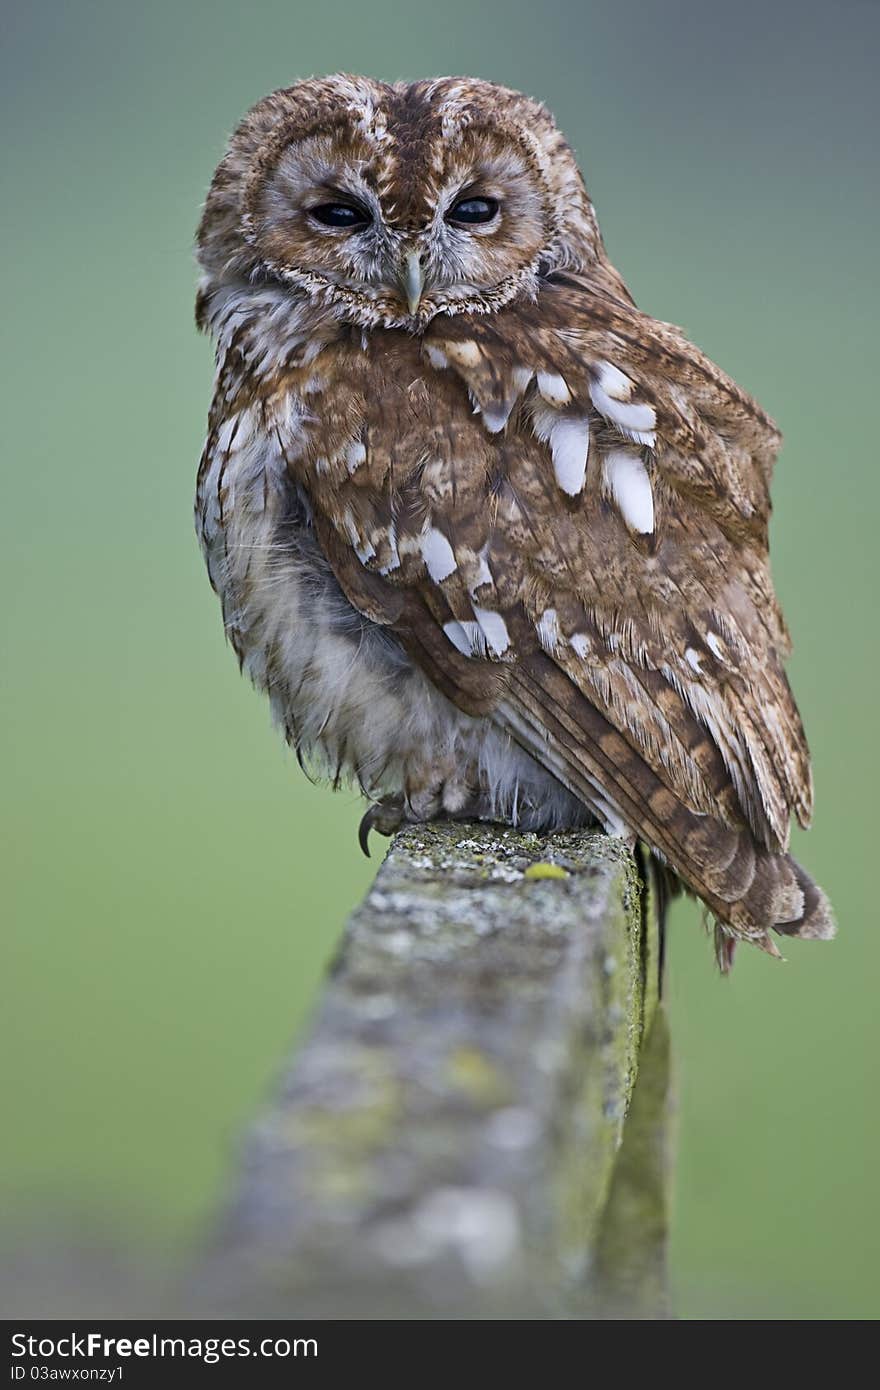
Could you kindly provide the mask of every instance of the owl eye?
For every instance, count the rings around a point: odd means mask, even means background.
[[[463,224],[484,224],[493,220],[499,212],[499,201],[493,198],[468,196],[462,199],[453,205],[447,214],[447,220]]]
[[[309,209],[309,215],[323,226],[342,229],[356,229],[368,225],[372,219],[368,211],[356,203],[328,202]]]

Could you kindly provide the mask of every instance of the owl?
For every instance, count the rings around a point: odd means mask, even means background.
[[[608,256],[574,155],[542,104],[487,81],[456,78],[393,84],[338,74],[271,93],[242,119],[212,180],[198,231],[197,323],[216,343],[216,379],[196,497],[197,528],[230,643],[303,764],[360,787],[370,803],[360,834],[441,817],[496,819],[536,829],[593,824],[648,849],[669,880],[700,898],[714,921],[720,964],[729,967],[738,939],[779,954],[770,934],[825,939],[834,928],[828,899],[788,852],[790,815],[806,826],[813,802],[808,747],[783,665],[791,645],[768,570],[769,483],[781,436],[763,410],[674,327],[641,313]]]

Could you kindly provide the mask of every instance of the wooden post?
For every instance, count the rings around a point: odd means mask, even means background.
[[[409,827],[398,834],[365,902],[354,912],[310,1030],[297,1050],[276,1096],[248,1138],[236,1193],[197,1282],[196,1299],[219,1316],[353,1318],[658,1318],[668,1316],[665,1270],[668,1052],[665,1022],[657,1001],[658,951],[656,922],[631,854],[621,842],[595,832],[530,833],[481,823]]]

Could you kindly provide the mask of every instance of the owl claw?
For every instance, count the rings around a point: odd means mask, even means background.
[[[370,859],[369,840],[370,832],[374,830],[381,834],[389,837],[396,833],[404,819],[403,797],[386,797],[369,807],[361,819],[358,831],[358,843],[365,856]]]

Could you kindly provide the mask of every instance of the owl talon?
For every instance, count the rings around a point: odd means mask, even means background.
[[[370,832],[374,830],[383,835],[390,837],[399,829],[404,819],[403,797],[387,797],[369,807],[361,819],[358,831],[358,843],[365,856],[370,859],[369,840]]]

